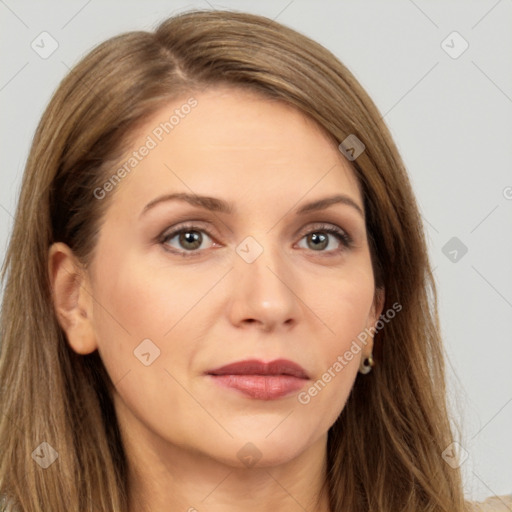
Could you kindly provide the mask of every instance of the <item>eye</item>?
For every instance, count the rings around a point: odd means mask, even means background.
[[[178,227],[169,232],[164,233],[158,240],[165,250],[184,257],[191,257],[198,256],[205,250],[218,244],[214,241],[212,236],[204,229],[196,225],[191,224]],[[345,231],[335,225],[327,224],[320,224],[305,232],[301,238],[298,246],[305,249],[309,249],[315,252],[324,253],[331,255],[338,254],[344,250],[352,247],[352,239]],[[300,244],[305,240],[306,246]]]
[[[185,256],[193,256],[201,250],[208,249],[202,244],[209,239],[212,243],[212,238],[205,230],[192,225],[188,226],[183,226],[163,235],[160,240],[160,243],[164,245],[166,250]]]
[[[352,243],[352,239],[344,230],[333,225],[319,225],[305,234],[301,240],[305,240],[307,246],[302,248],[310,249],[316,252],[320,252],[337,253],[351,247]]]

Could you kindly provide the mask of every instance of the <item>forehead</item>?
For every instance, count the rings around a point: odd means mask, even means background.
[[[251,91],[233,88],[216,88],[199,93],[186,95],[165,105],[146,121],[135,135],[132,147],[122,162],[126,171],[116,193],[120,197],[115,201],[150,201],[156,193],[179,191],[200,194],[228,196],[230,201],[242,201],[256,197],[273,203],[284,200],[297,202],[307,194],[309,199],[321,193],[343,191],[351,194],[361,202],[359,184],[351,165],[338,150],[335,142],[311,119],[290,105],[263,97]]]

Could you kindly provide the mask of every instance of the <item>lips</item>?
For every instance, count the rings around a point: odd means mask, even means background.
[[[232,363],[206,372],[215,382],[225,388],[237,391],[253,399],[266,400],[273,400],[284,397],[302,388],[309,377],[301,366],[291,361],[283,359],[279,359],[266,363],[256,360],[249,360]]]
[[[211,375],[272,375],[276,376],[281,375],[286,375],[304,379],[309,378],[304,369],[299,365],[291,361],[284,359],[278,359],[267,363],[257,360],[248,360],[232,363],[206,372]]]

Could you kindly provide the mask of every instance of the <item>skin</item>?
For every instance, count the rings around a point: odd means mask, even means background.
[[[331,140],[309,119],[286,104],[268,100],[249,92],[230,88],[216,88],[194,95],[199,104],[116,186],[103,222],[93,261],[85,270],[67,246],[59,242],[50,248],[50,270],[56,312],[71,347],[82,355],[98,350],[115,387],[113,397],[130,466],[131,510],[147,510],[270,511],[329,510],[326,495],[314,509],[325,474],[327,432],[344,407],[362,360],[371,353],[372,340],[307,404],[298,403],[297,392],[276,400],[258,400],[215,384],[203,372],[228,363],[251,358],[267,361],[282,357],[299,363],[310,375],[301,391],[306,390],[348,349],[359,333],[375,324],[382,312],[383,296],[374,304],[374,279],[363,215],[347,204],[335,204],[323,210],[298,216],[294,211],[306,203],[338,193],[346,194],[363,209],[363,201],[353,169]],[[146,205],[163,193],[194,193],[223,199],[233,204],[232,214],[208,211],[181,201],[162,202],[140,215]],[[191,245],[175,236],[159,242],[158,236],[183,226],[183,220],[192,222],[203,236],[195,256],[186,258],[167,249],[189,253]],[[133,147],[135,151],[186,97],[163,108],[140,129]],[[148,337],[161,353],[148,367],[135,357],[134,350]],[[250,264],[235,249],[250,235],[264,251]],[[354,240],[350,248],[318,227],[318,223],[340,227]],[[243,447],[250,454],[261,456],[256,465],[249,467],[236,455]],[[314,245],[310,232],[328,236],[327,242]]]

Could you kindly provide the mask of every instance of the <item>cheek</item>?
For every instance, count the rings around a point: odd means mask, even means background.
[[[168,369],[177,376],[186,374],[198,348],[197,340],[202,338],[212,322],[212,310],[217,306],[217,302],[213,303],[215,294],[209,294],[226,270],[218,267],[192,270],[181,265],[167,263],[161,256],[157,260],[124,250],[116,253],[114,246],[104,249],[102,254],[98,253],[98,260],[102,257],[102,265],[95,273],[94,297],[94,323],[100,353],[114,383],[129,371],[140,369],[141,361],[136,357],[150,352],[151,367],[155,366]]]
[[[308,291],[308,302],[313,305],[312,309],[325,324],[327,333],[325,345],[332,350],[341,350],[352,339],[367,328],[373,300],[374,290],[373,274],[370,266],[365,264],[354,264],[342,269],[337,275],[326,276],[308,283],[303,288]]]
[[[175,269],[156,269],[125,252],[121,255],[111,251],[108,257],[103,256],[102,264],[95,273],[93,319],[99,350],[105,365],[112,370],[111,376],[113,381],[131,369],[138,368],[141,362],[137,357],[139,345],[146,354],[149,348],[151,360],[157,355],[160,363],[168,351],[167,346],[181,326],[181,321],[204,293],[207,284],[191,280],[184,281]],[[187,344],[181,344],[177,347],[173,347],[173,357],[179,357],[180,348]]]
[[[156,425],[166,425],[171,431],[177,415],[187,419],[190,413],[184,405],[190,402],[178,383],[186,382],[191,363],[198,348],[195,334],[201,330],[201,320],[197,323],[196,307],[217,279],[217,275],[200,277],[190,272],[184,273],[179,266],[158,268],[125,253],[117,259],[112,251],[111,260],[104,258],[105,265],[96,273],[95,287],[94,322],[100,356],[119,395],[129,411],[143,423],[152,418]]]
[[[359,265],[342,272],[334,278],[317,281],[315,287],[309,287],[312,291],[308,296],[308,302],[316,305],[312,308],[325,325],[324,334],[314,348],[315,356],[320,362],[319,369],[310,387],[297,397],[299,403],[309,408],[328,411],[323,420],[326,425],[332,424],[343,408],[357,375],[364,348],[370,338],[367,331],[369,315],[373,301],[374,287],[372,270],[366,265]]]

